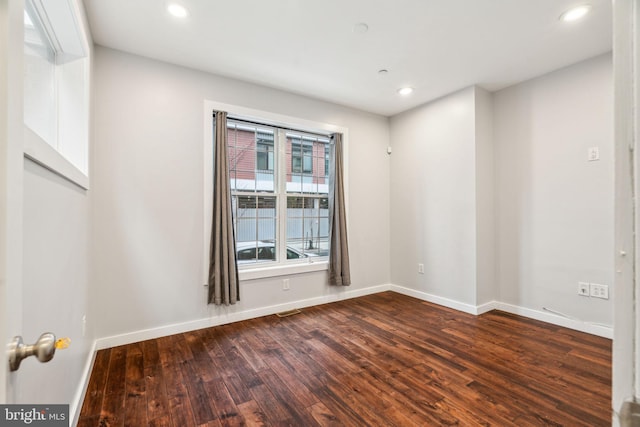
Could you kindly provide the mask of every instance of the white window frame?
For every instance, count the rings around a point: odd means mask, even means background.
[[[91,42],[87,28],[82,7],[78,0],[27,0],[31,8],[47,18],[43,23],[49,38],[55,40],[52,47],[56,53],[56,66],[54,78],[56,97],[56,137],[55,141],[46,141],[25,124],[24,129],[24,156],[68,180],[84,189],[89,189],[89,147],[91,67]],[[62,70],[66,63],[83,60],[82,105],[74,105],[77,93],[67,93],[65,88],[68,83]],[[75,128],[71,123],[80,123],[80,131],[70,140],[67,134],[69,128]],[[65,150],[73,150],[74,158],[80,158],[80,164],[70,160]]]
[[[226,111],[229,115],[239,119],[262,123],[269,126],[294,129],[304,132],[315,133],[343,133],[343,159],[345,167],[344,183],[345,187],[345,204],[348,204],[348,154],[348,128],[326,123],[312,121],[300,118],[273,113],[245,107],[205,100],[203,112],[204,133],[203,176],[204,187],[203,196],[203,254],[202,271],[203,283],[207,285],[209,270],[212,209],[213,201],[213,111]],[[326,259],[315,261],[309,258],[304,263],[290,263],[275,265],[259,264],[253,267],[239,269],[240,281],[251,280],[328,270],[328,263]],[[282,149],[286,144],[281,144]]]

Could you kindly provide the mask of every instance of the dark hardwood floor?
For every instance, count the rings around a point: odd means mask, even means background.
[[[611,414],[611,341],[575,331],[497,311],[478,316],[472,316],[395,293],[388,292],[305,309],[300,314],[285,318],[271,316],[98,351],[78,426],[219,426],[223,425],[312,426],[440,426],[444,425],[543,426],[610,426]]]

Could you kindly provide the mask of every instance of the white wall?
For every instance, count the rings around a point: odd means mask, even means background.
[[[471,87],[391,118],[390,131],[393,150],[391,157],[391,275],[393,284],[440,297],[476,306],[476,213],[475,88]],[[418,274],[418,263],[424,263],[425,274]]]
[[[92,169],[94,248],[92,279],[97,295],[95,302],[96,334],[104,337],[282,304],[328,295],[338,296],[346,290],[326,286],[326,272],[319,272],[291,277],[291,291],[283,291],[281,278],[242,282],[240,303],[228,308],[213,308],[206,304],[206,289],[201,282],[203,218],[203,103],[205,99],[346,127],[349,131],[349,234],[353,284],[346,291],[389,283],[389,160],[386,150],[389,138],[386,118],[284,92],[199,72],[103,48],[97,46],[95,54],[95,142]]]
[[[476,305],[488,303],[497,299],[496,264],[495,237],[496,232],[495,213],[495,174],[493,124],[493,111],[492,94],[476,86],[475,91],[475,125],[476,183],[476,255],[477,259],[476,270]]]
[[[390,130],[393,153],[391,159],[391,276],[393,284],[408,289],[410,294],[472,312],[497,307],[565,325],[608,335],[611,331],[599,327],[612,325],[612,301],[577,296],[578,281],[609,285],[612,294],[613,262],[611,250],[613,242],[612,71],[610,55],[604,55],[491,94],[479,88],[469,88],[391,118]],[[601,160],[587,162],[587,148],[598,146]],[[567,322],[544,309],[563,313],[575,321]],[[418,263],[425,263],[425,274],[418,274]]]
[[[493,94],[496,174],[496,209],[499,298],[502,302],[536,310],[545,307],[584,321],[612,325],[612,301],[577,296],[577,281],[593,282],[608,285],[612,293],[613,269],[613,147],[612,76],[611,55],[604,55],[503,90]],[[598,146],[601,161],[587,162],[587,148]]]

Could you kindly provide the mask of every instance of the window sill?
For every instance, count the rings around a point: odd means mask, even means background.
[[[24,156],[37,163],[85,190],[89,190],[89,177],[70,162],[35,133],[25,125],[24,128]]]
[[[274,277],[298,274],[328,270],[328,260],[326,260],[305,263],[267,267],[263,267],[239,270],[239,277],[241,281],[254,280]]]

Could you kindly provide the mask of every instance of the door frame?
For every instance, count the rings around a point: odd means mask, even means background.
[[[0,341],[7,344],[12,336],[21,333],[23,304],[22,297],[22,281],[23,185],[24,154],[23,149],[23,74],[24,0],[0,0]],[[0,371],[0,403],[14,403],[18,399],[16,389],[17,373],[9,373],[6,352],[0,350],[0,361],[3,367]]]
[[[640,312],[636,306],[640,292],[640,251],[640,210],[638,203],[640,192],[640,157],[638,153],[639,129],[639,103],[640,95],[639,80],[640,34],[637,29],[640,24],[640,0],[613,0],[613,19],[614,121],[615,166],[615,243],[614,324],[612,390],[613,426],[626,425],[620,418],[620,412],[625,402],[638,401],[640,381],[639,337],[640,327]]]

